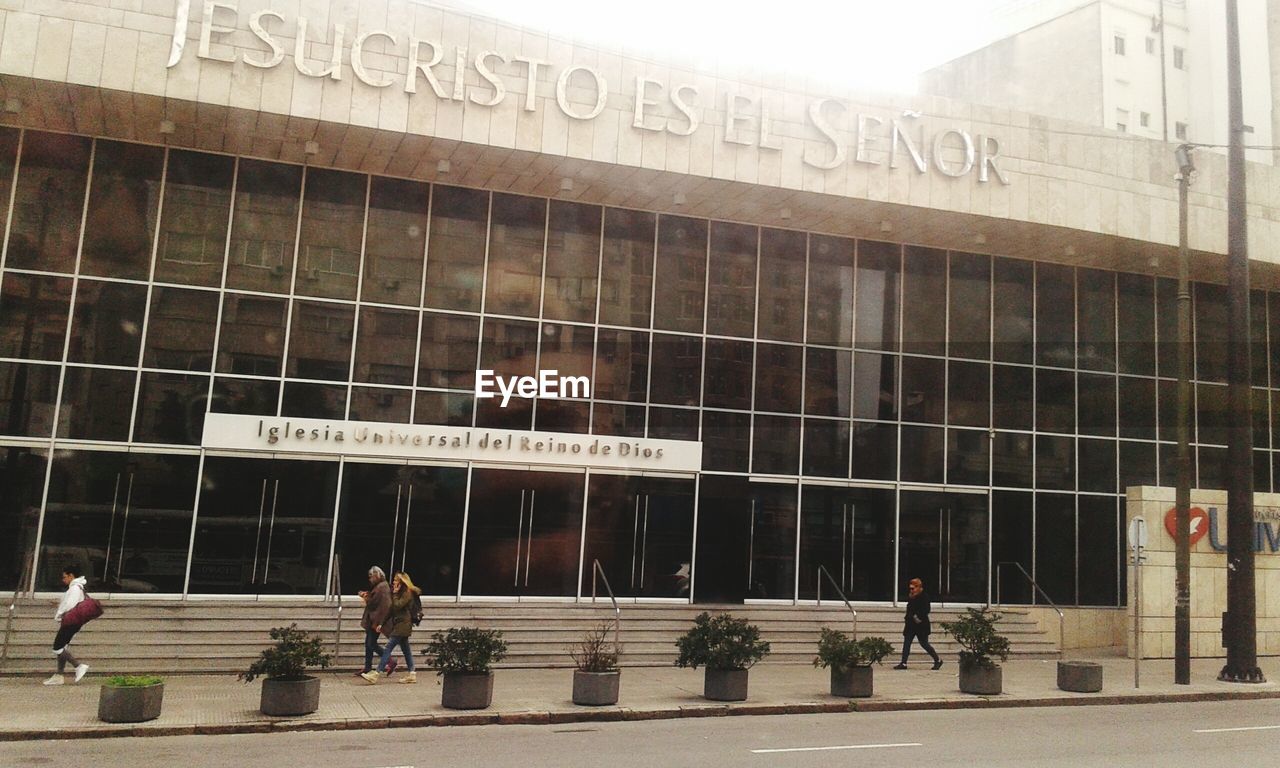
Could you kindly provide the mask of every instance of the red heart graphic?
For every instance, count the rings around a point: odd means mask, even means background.
[[[1190,544],[1193,549],[1197,542],[1208,533],[1209,523],[1209,516],[1203,509],[1193,506],[1190,510]],[[1176,540],[1177,531],[1176,514],[1176,506],[1168,510],[1164,518],[1165,527],[1171,537]]]

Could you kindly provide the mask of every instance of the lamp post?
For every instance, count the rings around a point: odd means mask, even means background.
[[[1176,147],[1175,156],[1178,165],[1179,213],[1179,246],[1177,312],[1178,354],[1177,425],[1178,449],[1177,453],[1175,582],[1176,586],[1175,619],[1175,684],[1186,685],[1190,683],[1190,500],[1191,474],[1190,434],[1192,346],[1191,329],[1190,262],[1188,240],[1188,190],[1194,168],[1190,145],[1184,144]]]

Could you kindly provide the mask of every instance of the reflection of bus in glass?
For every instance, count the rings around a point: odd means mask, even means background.
[[[57,591],[62,588],[60,577],[65,566],[76,565],[84,574],[90,591],[142,593],[181,593],[185,575],[192,511],[188,509],[156,508],[94,503],[49,503],[43,532],[37,589]]]
[[[202,517],[197,523],[195,548],[191,566],[190,591],[194,593],[218,594],[323,594],[328,570],[328,557],[332,535],[332,519],[328,517],[274,519],[256,516]]]

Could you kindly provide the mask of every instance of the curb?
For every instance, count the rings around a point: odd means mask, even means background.
[[[488,725],[546,725],[599,722],[617,722],[739,716],[790,715],[1042,707],[1097,706],[1280,699],[1280,690],[1273,691],[1201,692],[1190,693],[1082,695],[1075,697],[1000,698],[980,697],[958,699],[854,700],[847,702],[809,702],[786,704],[737,704],[687,705],[646,709],[614,708],[553,711],[521,711],[490,713],[448,713],[353,719],[281,719],[222,724],[103,726],[31,730],[0,730],[0,742],[136,737],[249,734]]]

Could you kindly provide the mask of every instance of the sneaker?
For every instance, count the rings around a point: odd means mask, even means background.
[[[904,663],[899,663],[892,668],[895,670],[905,670],[909,667]]]
[[[394,659],[390,659],[385,673],[388,677],[392,675],[396,670],[398,666],[397,660],[393,658]]]
[[[412,684],[416,683],[416,671],[409,671],[398,683],[405,684]]]
[[[932,670],[937,670],[941,668],[944,662],[940,659],[938,659],[933,662]]]
[[[76,667],[74,674],[74,682],[79,683],[85,676],[89,670],[89,666],[82,663]]]
[[[48,686],[59,686],[65,684],[65,680],[62,674],[55,674],[43,681],[43,685]]]
[[[367,674],[372,670],[369,669],[365,669],[357,672],[355,674],[356,677],[362,677]]]
[[[375,684],[379,681],[380,677],[379,673],[371,671],[369,672],[365,672],[360,675],[364,680],[371,684]]]

